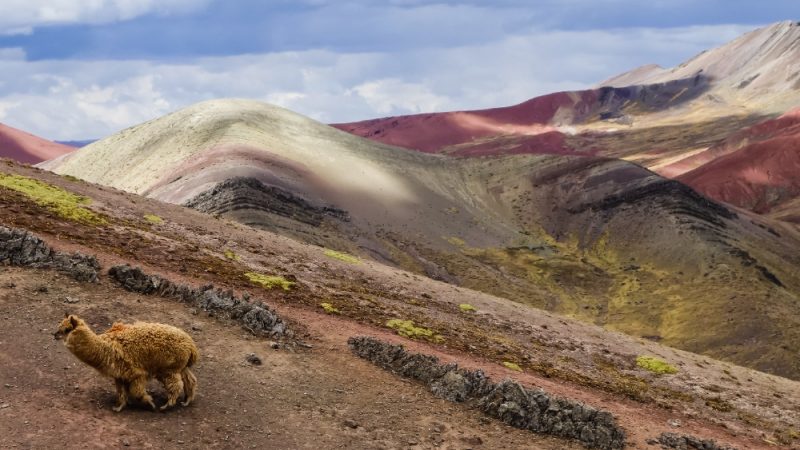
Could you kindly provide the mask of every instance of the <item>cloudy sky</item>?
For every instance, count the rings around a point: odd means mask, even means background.
[[[245,97],[274,103],[328,123],[418,112],[481,108],[513,104],[544,93],[590,86],[611,76],[643,64],[675,65],[703,50],[724,43],[749,30],[776,21],[798,19],[797,0],[746,1],[742,0],[497,0],[491,1],[351,0],[0,0],[0,122],[55,140],[98,138],[208,98]]]

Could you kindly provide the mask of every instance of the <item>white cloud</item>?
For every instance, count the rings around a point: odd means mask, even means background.
[[[6,50],[11,57],[3,62],[3,75],[0,79],[0,117],[8,124],[51,139],[75,139],[98,138],[202,100],[226,97],[252,98],[275,103],[324,122],[344,122],[381,116],[441,110],[486,108],[514,104],[545,93],[582,88],[645,63],[676,64],[703,50],[722,43],[747,30],[736,25],[663,29],[629,29],[594,31],[551,31],[531,30],[489,43],[448,48],[417,49],[387,53],[339,53],[323,50],[199,58],[175,64],[161,61],[24,61],[16,50]]]
[[[0,34],[29,34],[34,27],[42,26],[85,23],[100,24],[132,19],[143,15],[152,13],[164,15],[182,13],[199,9],[207,5],[210,0],[2,0],[2,14],[0,14]]]
[[[452,103],[448,98],[434,93],[425,85],[418,83],[408,83],[395,78],[388,78],[363,83],[347,91],[344,95],[356,95],[360,97],[376,112],[380,114],[388,114],[400,112],[405,113],[419,113],[427,111],[437,111],[449,107]]]

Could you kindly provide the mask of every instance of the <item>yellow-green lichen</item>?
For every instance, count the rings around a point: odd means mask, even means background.
[[[145,220],[152,224],[159,224],[163,223],[164,220],[160,217],[156,215],[151,214],[147,214],[143,216]]]
[[[474,306],[464,303],[466,304],[460,304],[459,307],[461,311],[467,313],[472,312],[476,312],[477,310]]]
[[[521,367],[517,364],[512,362],[505,361],[501,364],[503,364],[503,366],[511,370],[521,372],[523,371]]]
[[[392,319],[386,322],[386,327],[396,330],[399,335],[413,339],[422,339],[437,343],[443,342],[443,338],[432,330],[422,327],[416,326],[413,321],[409,320],[396,319]]]
[[[449,236],[451,237],[443,237],[447,242],[456,247],[462,248],[466,247],[466,243],[463,239],[453,236]]]
[[[259,285],[267,289],[270,289],[278,287],[288,292],[296,283],[281,276],[268,275],[257,273],[249,272],[244,275],[253,283]]]
[[[358,264],[361,260],[357,257],[346,253],[337,251],[329,249],[325,249],[324,254],[329,257],[348,263],[354,264]]]
[[[673,374],[678,372],[678,369],[672,366],[659,358],[641,355],[637,357],[636,362],[637,366],[654,373],[659,374]]]
[[[235,261],[239,261],[240,259],[239,255],[238,255],[230,249],[226,249],[223,253],[226,259]]]
[[[338,314],[341,312],[330,303],[324,302],[320,303],[320,307],[322,307],[326,313],[331,314]]]
[[[108,222],[105,218],[85,207],[92,202],[89,198],[75,194],[55,186],[30,178],[17,175],[0,173],[0,186],[22,193],[39,205],[44,207],[62,218],[90,225],[101,225]]]

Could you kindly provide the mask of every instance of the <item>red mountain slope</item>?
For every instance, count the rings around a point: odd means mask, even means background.
[[[75,150],[75,148],[66,145],[60,144],[35,136],[31,134],[8,126],[0,123],[0,157],[9,158],[23,163],[34,164],[47,160],[55,158]]]
[[[562,135],[549,125],[558,121],[570,122],[578,116],[586,114],[597,97],[595,91],[561,92],[538,97],[514,106],[472,111],[463,111],[423,114],[376,119],[346,124],[336,124],[332,126],[356,135],[384,143],[430,153],[434,153],[446,147],[467,143],[493,136],[515,135],[524,137],[555,133]],[[546,142],[544,153],[560,153],[569,152],[564,149],[560,139],[552,138],[541,140]]]
[[[716,146],[681,163],[692,165],[698,167],[676,178],[712,198],[761,213],[769,212],[773,208],[800,195],[800,107],[776,119],[766,121],[737,133]]]

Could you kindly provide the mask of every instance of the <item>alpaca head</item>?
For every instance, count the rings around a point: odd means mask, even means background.
[[[65,313],[65,317],[61,322],[57,330],[54,334],[54,338],[58,340],[66,338],[67,335],[84,322],[76,316]]]

